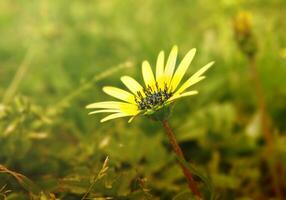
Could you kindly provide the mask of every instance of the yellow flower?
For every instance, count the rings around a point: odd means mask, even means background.
[[[199,92],[194,90],[187,91],[191,86],[205,78],[206,77],[201,75],[212,66],[214,62],[210,62],[185,81],[180,87],[178,87],[196,52],[196,49],[191,49],[186,55],[180,63],[175,72],[178,50],[177,46],[174,46],[171,51],[165,65],[165,58],[163,50],[160,52],[157,59],[155,76],[148,61],[144,61],[142,64],[142,73],[145,86],[140,85],[136,80],[128,76],[121,77],[121,80],[125,86],[130,90],[126,91],[116,87],[109,86],[103,87],[103,91],[107,94],[123,101],[108,101],[93,103],[85,107],[89,109],[98,109],[89,113],[89,114],[104,113],[112,113],[100,121],[104,122],[112,119],[124,117],[131,117],[129,123],[136,116],[140,114],[147,115],[152,115],[167,107],[172,103],[180,98],[197,94]]]

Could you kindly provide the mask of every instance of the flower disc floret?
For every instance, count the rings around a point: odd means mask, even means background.
[[[162,89],[158,87],[158,83],[156,81],[155,88],[154,90],[149,84],[145,89],[144,87],[143,92],[138,91],[137,94],[136,96],[135,94],[135,102],[137,103],[139,111],[140,110],[155,109],[164,104],[169,98],[173,96],[173,92],[169,92],[166,83],[163,91]]]

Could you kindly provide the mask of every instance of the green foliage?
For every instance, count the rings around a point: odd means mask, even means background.
[[[169,51],[173,44],[179,45],[179,59],[190,49],[196,47],[198,52],[187,73],[190,75],[210,60],[216,60],[215,66],[207,73],[207,78],[193,87],[199,90],[199,95],[183,99],[175,105],[172,111],[171,124],[187,159],[192,161],[191,168],[206,199],[264,199],[277,198],[277,183],[285,199],[286,183],[286,122],[285,52],[286,44],[285,31],[286,27],[285,14],[286,5],[284,0],[266,1],[226,0],[218,1],[124,0],[91,0],[87,1],[67,0],[8,1],[2,0],[0,6],[0,198],[9,200],[34,199],[120,199],[194,199],[189,191],[185,180],[160,124],[147,118],[136,118],[130,125],[125,118],[101,124],[99,115],[88,116],[85,107],[88,103],[113,99],[101,91],[102,85],[112,85],[122,87],[119,77],[126,74],[141,79],[141,61],[148,59],[154,67],[156,56],[161,49]],[[257,53],[256,62],[266,102],[267,112],[271,120],[272,150],[269,151],[268,145],[264,138],[257,98],[255,94],[247,60],[237,46],[232,28],[232,19],[241,8],[251,12],[253,19],[252,31],[257,43]]]

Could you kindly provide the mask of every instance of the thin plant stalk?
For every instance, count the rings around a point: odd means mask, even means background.
[[[264,95],[260,78],[257,69],[255,56],[249,56],[248,58],[249,66],[250,68],[253,81],[255,93],[258,103],[258,108],[259,106],[261,120],[263,136],[266,143],[267,153],[267,155],[272,155],[273,151],[273,140],[272,135],[270,130],[269,117],[267,113],[267,111],[265,99]],[[277,163],[272,164],[268,159],[268,164],[273,180],[273,188],[276,195],[279,199],[282,199],[282,193],[280,188],[279,179],[279,175],[276,170],[275,168],[276,168]]]
[[[163,119],[162,124],[167,135],[170,143],[174,152],[181,160],[185,160],[184,154],[183,153],[179,145],[178,144],[174,134],[172,130],[169,125],[169,123],[167,120],[164,120]],[[198,188],[197,184],[194,179],[191,172],[190,171],[184,164],[184,163],[179,160],[178,161],[178,162],[183,172],[188,183],[189,188],[194,194],[194,195],[200,199],[202,199],[202,196]]]
[[[269,120],[266,111],[266,107],[265,98],[264,96],[260,78],[258,74],[256,64],[256,60],[254,56],[249,58],[249,64],[253,81],[255,92],[258,102],[258,104],[261,116],[262,129],[264,136],[265,141],[270,149],[272,148],[272,136],[270,132]]]
[[[48,114],[52,116],[56,114],[57,114],[58,111],[61,110],[67,106],[71,101],[79,96],[84,92],[92,88],[96,82],[97,82],[105,78],[122,69],[129,68],[133,66],[133,63],[129,61],[127,61],[118,65],[99,74],[94,76],[91,80],[84,83],[77,89],[73,91],[73,92],[66,96],[57,103],[50,108],[49,107]]]
[[[263,139],[265,140],[267,153],[266,158],[267,163],[270,170],[272,181],[272,186],[274,190],[275,195],[278,199],[282,199],[282,193],[280,188],[278,171],[276,171],[277,162],[271,163],[271,158],[273,154],[273,137],[271,133],[270,118],[267,112],[265,97],[262,86],[260,78],[257,70],[256,61],[256,57],[258,50],[258,41],[256,37],[253,33],[252,21],[251,13],[247,12],[239,12],[234,19],[233,24],[235,36],[236,41],[240,49],[247,59],[248,60],[249,70],[250,70],[254,87],[254,92],[256,96],[258,104],[258,108],[260,113],[261,129],[262,127]]]
[[[108,169],[109,169],[108,165],[109,159],[107,156],[106,158],[101,169],[97,175],[95,178],[94,176],[94,178],[88,189],[81,199],[81,200],[90,199],[86,197],[88,197],[88,196],[91,192],[98,180],[102,179],[106,174]]]
[[[8,87],[8,88],[5,93],[3,97],[3,103],[10,103],[8,102],[12,99],[16,92],[27,71],[30,64],[32,60],[33,56],[33,52],[30,47],[30,49],[27,52],[22,62],[18,68],[16,73],[13,79]]]

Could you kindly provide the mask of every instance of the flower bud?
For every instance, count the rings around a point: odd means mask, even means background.
[[[233,22],[233,27],[235,39],[240,49],[247,57],[251,58],[255,56],[257,52],[257,41],[255,36],[252,31],[253,28],[252,23],[252,17],[251,13],[243,11],[241,11],[234,17]]]

